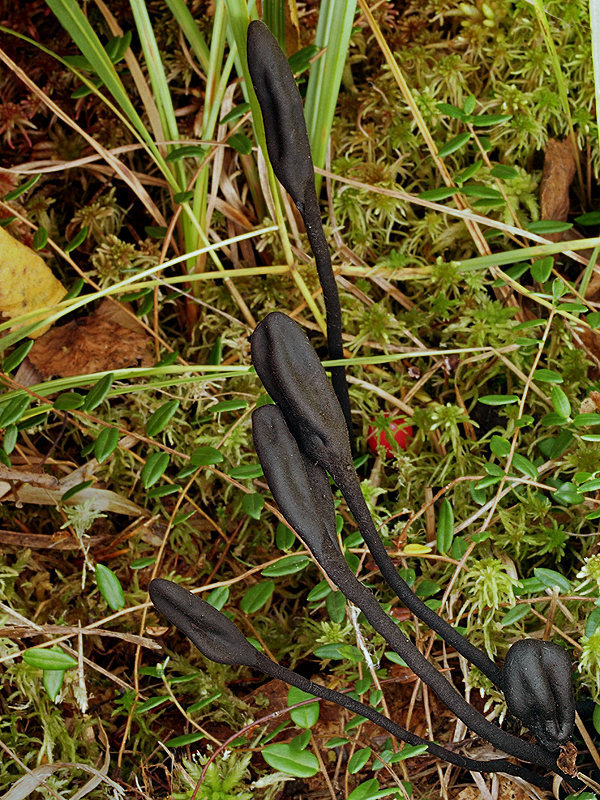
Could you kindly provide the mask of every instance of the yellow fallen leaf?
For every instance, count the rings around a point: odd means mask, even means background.
[[[0,314],[12,319],[26,313],[34,311],[38,308],[50,307],[59,302],[66,295],[66,289],[54,276],[42,258],[31,249],[11,236],[4,228],[0,227]],[[31,333],[31,338],[35,338],[47,331],[50,326],[46,325]],[[41,315],[15,326],[15,328],[30,324],[42,318]]]
[[[426,555],[432,551],[432,547],[424,545],[414,543],[406,545],[403,549],[403,553],[406,555],[411,555],[415,556],[422,555]]]

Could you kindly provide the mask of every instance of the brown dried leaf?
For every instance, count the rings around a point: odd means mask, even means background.
[[[29,354],[28,360],[44,380],[53,376],[67,377],[135,366],[149,366],[154,362],[148,337],[142,332],[134,330],[106,317],[102,312],[70,322],[67,324],[53,329],[38,339]]]
[[[576,165],[570,140],[549,139],[545,149],[543,171],[540,190],[541,219],[566,221],[570,209],[569,196],[569,190],[576,171]],[[552,241],[560,241],[563,236],[560,232],[545,236]]]

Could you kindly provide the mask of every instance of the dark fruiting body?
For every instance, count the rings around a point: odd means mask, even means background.
[[[425,744],[429,753],[461,768],[481,772],[501,772],[518,776],[538,786],[548,788],[549,782],[527,769],[501,759],[482,761],[470,759],[410,733],[376,711],[348,696],[314,683],[300,675],[277,664],[253,647],[234,624],[223,614],[179,585],[163,579],[152,580],[149,589],[151,598],[158,611],[188,637],[204,656],[218,663],[248,665],[322,699],[333,702],[369,719],[399,739],[413,745]]]
[[[176,583],[162,579],[155,579],[150,582],[149,589],[150,598],[157,610],[188,637],[204,656],[221,664],[242,665],[258,668],[256,658],[257,652],[233,623],[212,606]]]
[[[275,406],[264,406],[254,411],[252,419],[254,442],[269,487],[284,516],[301,537],[325,572],[349,600],[359,607],[373,627],[405,661],[408,665],[469,728],[503,751],[539,764],[550,769],[556,769],[555,760],[540,748],[526,743],[489,722],[460,695],[443,675],[435,669],[382,609],[373,594],[360,583],[349,568],[337,544],[333,500],[330,490],[327,497],[322,496],[320,476],[315,488],[306,467],[306,463],[280,409]]]
[[[262,113],[269,159],[275,175],[290,195],[302,216],[314,255],[326,308],[328,351],[331,359],[343,359],[341,308],[328,245],[323,232],[318,201],[315,188],[313,163],[300,95],[288,62],[277,41],[265,24],[258,20],[250,23],[247,34],[247,59],[252,82]],[[332,382],[344,415],[350,438],[352,439],[352,428],[348,390],[343,367],[334,367],[332,371]]]
[[[406,606],[447,642],[483,672],[499,687],[502,682],[502,671],[481,651],[470,643],[419,599],[399,575],[377,532],[363,497],[358,477],[354,468],[344,417],[319,359],[302,330],[291,318],[280,312],[272,312],[259,323],[251,338],[252,361],[263,384],[284,415],[287,424],[302,451],[313,461],[328,471],[340,489],[385,580]]]
[[[541,746],[551,752],[557,752],[570,738],[574,729],[575,709],[571,659],[564,649],[554,643],[531,639],[525,639],[516,642],[509,648],[503,670],[504,692],[509,712],[519,719],[533,732]]]

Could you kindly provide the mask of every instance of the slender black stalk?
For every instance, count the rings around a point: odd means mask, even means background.
[[[508,733],[489,721],[466,701],[442,674],[433,666],[401,631],[391,617],[384,612],[373,594],[361,584],[349,568],[337,545],[334,522],[331,530],[332,514],[325,511],[324,504],[328,501],[311,485],[315,479],[307,471],[297,443],[287,425],[281,410],[275,406],[263,406],[253,412],[254,443],[269,486],[284,516],[294,527],[321,566],[346,597],[360,609],[373,627],[424,683],[428,685],[445,705],[473,731],[502,751],[538,764],[550,770],[557,770],[556,759],[541,747],[524,741]],[[333,511],[333,502],[329,492],[329,503]],[[314,465],[313,470],[324,470]]]
[[[275,175],[291,196],[303,219],[314,256],[325,303],[328,347],[330,359],[343,359],[341,308],[337,286],[332,267],[330,251],[323,231],[318,200],[315,188],[313,163],[300,95],[288,62],[277,41],[262,21],[254,21],[249,24],[247,35],[247,59],[253,85],[262,113],[269,159]],[[334,390],[343,411],[351,443],[353,439],[350,405],[344,367],[340,366],[331,370]]]
[[[502,671],[487,655],[473,645],[417,597],[398,573],[377,532],[361,492],[360,483],[354,467],[345,421],[338,402],[317,355],[300,327],[282,312],[272,312],[256,327],[251,340],[253,364],[266,389],[283,412],[288,426],[302,452],[329,472],[344,496],[367,545],[385,580],[401,600],[413,613],[492,680],[495,685],[502,688]]]
[[[520,777],[539,787],[549,788],[549,781],[524,767],[513,764],[504,759],[494,759],[487,761],[475,760],[451,751],[407,731],[378,712],[346,695],[319,685],[274,662],[251,645],[235,625],[226,617],[203,600],[177,584],[163,579],[156,579],[150,582],[149,590],[152,601],[158,611],[190,639],[203,655],[218,663],[247,665],[323,699],[345,707],[353,713],[366,717],[399,739],[412,745],[425,745],[430,754],[466,770],[489,773],[500,772]]]

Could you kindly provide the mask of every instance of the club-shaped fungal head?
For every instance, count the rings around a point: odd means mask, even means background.
[[[257,20],[250,23],[247,33],[247,59],[252,82],[262,113],[269,159],[277,178],[288,192],[302,214],[307,204],[317,204],[313,165],[300,94],[287,59],[275,38],[263,22]]]
[[[337,541],[333,497],[325,471],[300,452],[296,440],[288,428],[282,411],[275,405],[266,405],[254,410],[252,417],[254,444],[269,487],[284,517],[309,548],[321,566],[329,573],[328,566],[340,557]]]
[[[344,472],[354,472],[346,422],[340,405],[317,355],[301,328],[294,320],[280,312],[271,312],[257,326],[251,337],[251,351],[253,364],[265,388],[283,413],[288,426],[302,452],[329,472],[339,484]]]
[[[150,582],[149,589],[150,598],[154,606],[167,620],[181,631],[198,649],[204,656],[217,663],[257,667],[257,658],[260,654],[246,639],[239,629],[224,615],[208,603],[177,584],[164,579],[155,579]]]
[[[535,735],[540,745],[550,752],[555,752],[570,739],[573,731],[575,716],[575,710],[571,659],[565,650],[554,643],[532,639],[525,639],[516,642],[509,648],[503,669],[503,688],[509,712],[523,722]]]

